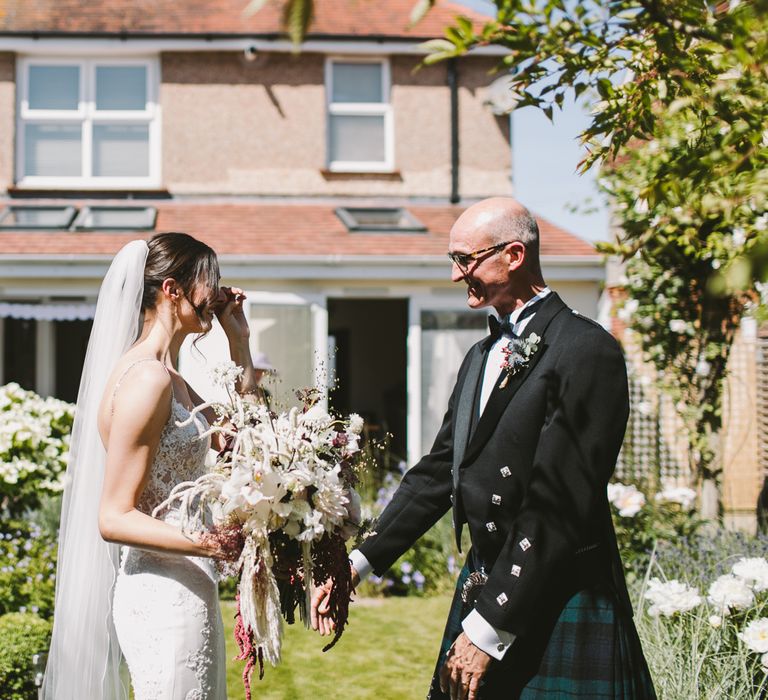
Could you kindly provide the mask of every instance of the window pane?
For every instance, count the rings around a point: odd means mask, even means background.
[[[24,388],[30,390],[36,390],[37,321],[29,319],[20,319],[6,318],[0,320],[4,324],[3,371],[4,382],[16,382]]]
[[[147,125],[95,125],[93,129],[93,176],[124,177],[140,177],[149,175],[149,130]]]
[[[339,161],[384,162],[385,156],[384,116],[366,116],[330,115],[330,161]]]
[[[141,208],[116,208],[86,207],[82,212],[75,225],[76,229],[148,229],[153,227],[156,214],[155,207]]]
[[[333,87],[332,102],[353,102],[380,103],[384,101],[382,93],[382,65],[375,63],[343,63],[333,62]]]
[[[74,207],[11,207],[0,213],[0,228],[7,229],[18,228],[22,229],[31,228],[59,228],[64,229],[69,226],[73,218],[75,211]]]
[[[142,66],[102,66],[96,68],[96,110],[144,110],[146,106],[147,80],[147,69]]]
[[[487,322],[485,313],[479,313],[456,311],[425,311],[421,312],[421,356],[422,368],[421,379],[422,401],[421,411],[422,421],[421,450],[426,452],[432,444],[442,421],[459,367],[466,353],[472,345],[487,334]]]
[[[79,78],[80,70],[78,66],[31,66],[29,70],[29,109],[65,110],[77,110],[79,99]]]
[[[55,377],[56,381],[55,396],[62,400],[72,402],[76,401],[89,338],[92,326],[92,320],[74,320],[70,321],[54,321],[55,343]]]
[[[81,125],[27,124],[25,128],[25,151],[24,158],[25,166],[24,171],[26,176],[80,176],[82,171],[81,156]]]
[[[277,369],[279,382],[271,383],[268,378],[266,387],[273,394],[273,405],[279,408],[296,404],[295,390],[313,386],[312,363],[314,348],[312,342],[312,322],[310,306],[252,303],[250,310],[250,336],[251,348],[255,351],[265,352]]]

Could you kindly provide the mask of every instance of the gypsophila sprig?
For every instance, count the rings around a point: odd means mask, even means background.
[[[192,530],[207,517],[213,524],[205,538],[233,556],[234,563],[221,567],[224,574],[238,577],[236,638],[245,667],[243,677],[246,695],[250,699],[250,670],[258,663],[262,677],[264,659],[275,665],[281,660],[282,617],[292,624],[297,606],[302,620],[308,625],[312,586],[334,579],[328,602],[336,625],[335,636],[325,649],[332,647],[344,631],[352,589],[345,540],[356,534],[360,520],[360,501],[353,488],[357,481],[362,421],[358,415],[345,420],[330,414],[323,407],[319,390],[307,389],[297,393],[303,404],[278,414],[262,403],[250,403],[229,389],[230,402],[197,406],[193,414],[211,405],[221,419],[209,432],[218,433],[227,441],[212,471],[193,482],[179,484],[154,514],[176,505],[183,515],[182,526]],[[238,375],[230,362],[212,373],[221,385],[232,387]]]

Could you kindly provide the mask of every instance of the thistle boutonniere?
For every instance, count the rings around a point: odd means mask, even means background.
[[[502,352],[505,356],[501,366],[502,371],[506,371],[506,375],[498,387],[503,389],[507,384],[510,378],[527,367],[532,356],[538,351],[541,337],[534,333],[530,333],[525,339],[513,338],[505,348],[502,348]]]

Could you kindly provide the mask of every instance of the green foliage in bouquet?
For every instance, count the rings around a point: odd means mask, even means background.
[[[34,700],[37,696],[37,689],[34,683],[33,655],[47,652],[52,624],[31,613],[10,613],[0,617],[0,696],[4,700]]]
[[[22,389],[18,384],[10,383],[0,388],[0,513],[9,518],[16,518],[39,507],[44,496],[59,494],[63,488],[63,480],[68,458],[70,434],[74,416],[74,408],[71,404],[52,398],[42,398],[33,392]]]
[[[23,612],[33,613],[47,619],[53,615],[55,588],[56,554],[57,550],[55,539],[36,524],[22,521],[10,521],[0,524],[0,615],[8,613]]]

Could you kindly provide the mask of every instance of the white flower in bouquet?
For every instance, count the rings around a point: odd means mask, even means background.
[[[732,568],[732,573],[739,578],[746,582],[754,591],[759,592],[768,590],[768,561],[764,558],[758,556],[753,558],[742,558],[737,561]]]
[[[349,416],[349,427],[348,431],[356,435],[360,435],[364,428],[364,420],[360,415],[352,412]]]
[[[768,653],[768,618],[763,618],[754,620],[747,625],[743,632],[739,633],[738,636],[751,651],[762,654]]]
[[[608,484],[607,491],[609,500],[619,512],[620,517],[634,517],[642,508],[645,504],[646,500],[644,494],[637,489],[634,485],[625,485],[619,482]]]
[[[216,365],[210,370],[209,375],[214,384],[233,392],[236,381],[242,376],[243,368],[230,361],[225,361]]]
[[[649,582],[645,597],[653,603],[648,610],[648,614],[654,617],[661,615],[670,617],[677,613],[686,612],[696,607],[702,603],[702,599],[697,588],[691,587],[684,583],[674,580],[664,582],[654,577]]]
[[[754,602],[754,594],[747,584],[741,579],[731,574],[726,574],[721,576],[712,583],[708,592],[708,599],[710,603],[725,612],[729,612],[733,610],[739,610],[747,608]]]
[[[692,509],[695,503],[696,497],[696,492],[692,489],[685,487],[668,487],[656,494],[656,500],[661,502],[676,503],[680,505],[682,509],[688,511]]]

